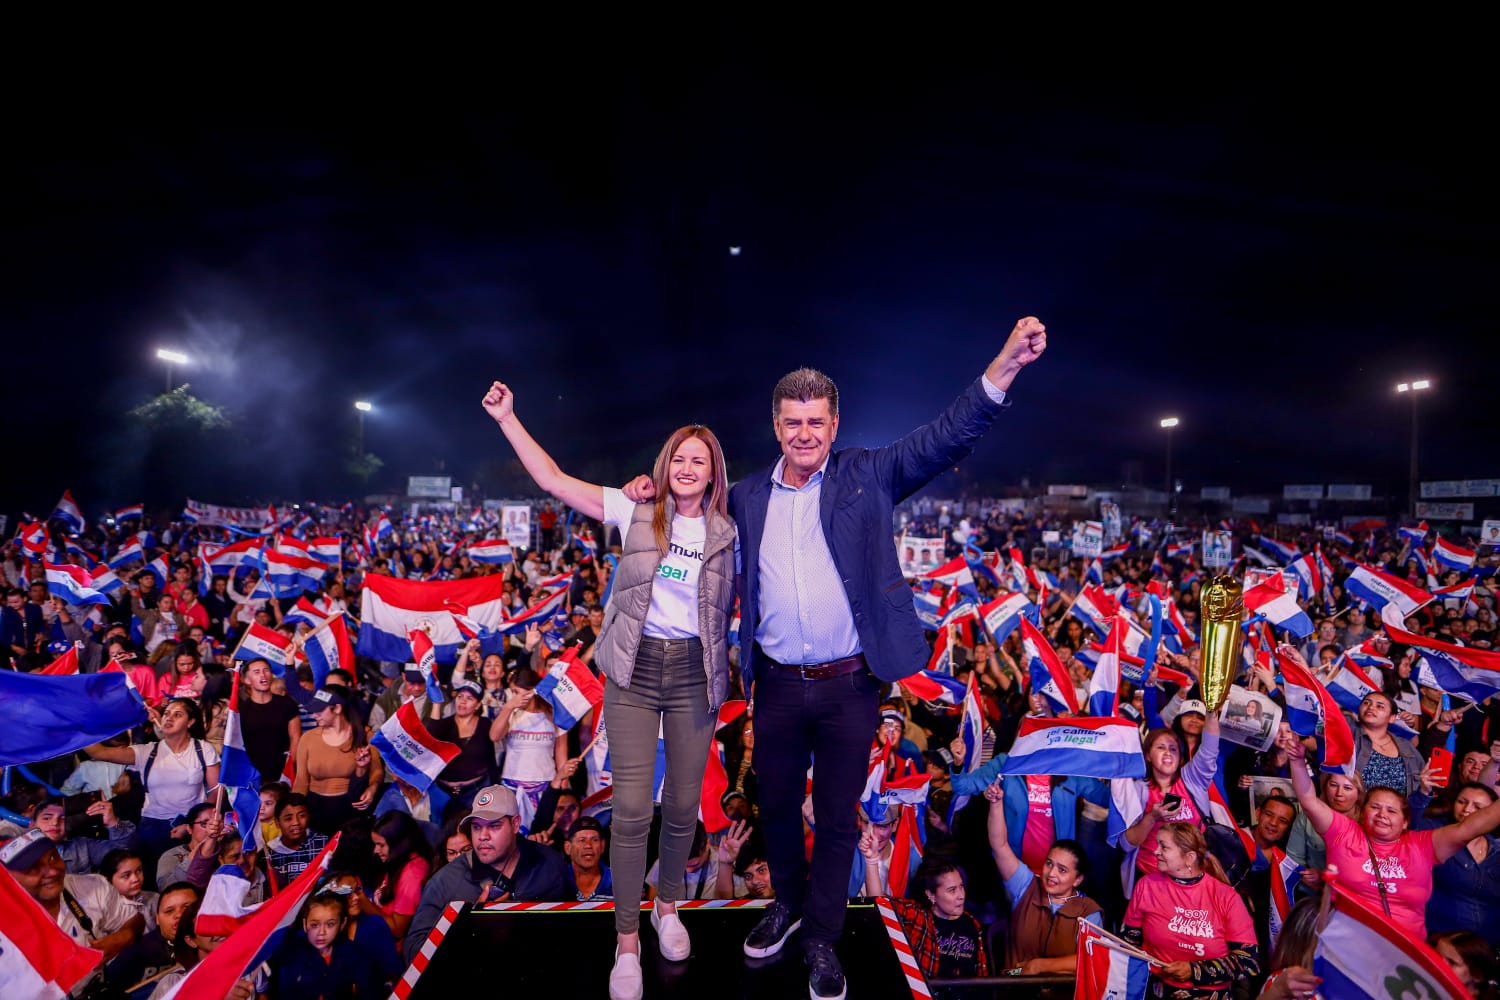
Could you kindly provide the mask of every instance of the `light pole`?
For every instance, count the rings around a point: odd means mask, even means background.
[[[358,454],[362,459],[364,454],[364,420],[365,414],[373,409],[372,404],[367,401],[360,400],[354,402],[354,407],[358,412],[358,424],[359,428],[358,441]]]
[[[1159,425],[1166,433],[1165,456],[1165,479],[1164,488],[1167,495],[1166,502],[1169,516],[1175,515],[1175,494],[1172,487],[1172,474],[1171,470],[1172,458],[1172,432],[1179,424],[1179,418],[1173,416],[1160,419]]]
[[[1395,392],[1409,396],[1411,403],[1410,463],[1409,472],[1409,515],[1415,518],[1419,489],[1418,483],[1419,473],[1419,442],[1418,401],[1420,393],[1432,389],[1431,379],[1423,378],[1395,384]]]
[[[158,347],[156,351],[156,358],[166,362],[166,392],[170,393],[172,387],[174,366],[186,365],[189,361],[188,356],[182,352]]]

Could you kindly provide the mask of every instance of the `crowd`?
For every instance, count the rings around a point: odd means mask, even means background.
[[[339,838],[316,891],[272,957],[235,988],[239,996],[306,997],[384,994],[401,975],[451,900],[643,901],[692,899],[773,898],[778,848],[766,836],[769,747],[755,743],[761,700],[711,730],[726,789],[680,837],[684,861],[658,858],[659,839],[640,830],[644,892],[611,872],[609,844],[621,824],[591,758],[600,710],[560,726],[556,704],[537,692],[552,666],[573,656],[594,671],[624,535],[548,505],[535,546],[499,563],[474,559],[468,548],[494,533],[481,516],[414,517],[347,506],[306,515],[342,548],[316,587],[266,595],[261,570],[215,574],[199,545],[221,543],[221,530],[188,523],[109,525],[68,538],[71,562],[89,567],[150,535],[105,605],[73,606],[53,593],[19,538],[0,553],[6,590],[0,638],[6,669],[35,673],[73,655],[81,672],[123,671],[149,707],[149,723],[72,754],[8,769],[0,828],[3,867],[74,939],[104,952],[95,995],[160,997],[226,939],[201,908],[212,878],[232,866],[249,882],[248,904],[283,892]],[[963,700],[908,681],[876,681],[879,722],[857,738],[869,757],[845,763],[867,788],[847,825],[858,842],[847,897],[890,896],[925,974],[936,978],[1074,973],[1079,925],[1106,927],[1153,957],[1152,995],[1180,998],[1308,996],[1317,986],[1311,958],[1323,885],[1334,883],[1442,956],[1475,997],[1494,996],[1500,924],[1499,700],[1440,689],[1412,636],[1484,651],[1495,642],[1494,556],[1435,578],[1431,534],[1368,528],[1357,540],[1302,533],[1279,544],[1323,559],[1328,574],[1296,599],[1314,627],[1302,643],[1251,622],[1237,686],[1266,696],[1285,713],[1273,739],[1257,749],[1231,742],[1203,700],[1198,625],[1205,574],[1188,540],[1205,525],[1185,525],[1148,545],[1092,560],[1040,542],[1063,524],[995,509],[942,528],[946,560],[964,570],[907,580],[914,601],[935,597],[943,618],[928,617],[932,662],[910,661],[975,692],[981,738],[965,739]],[[1139,725],[1144,778],[1006,774],[1003,767],[1026,719],[1072,713],[1040,688],[1020,629],[996,641],[979,610],[1010,591],[1023,592],[1073,691],[1063,702],[1083,707],[1112,621],[1146,620],[1151,602],[1166,606],[1169,638],[1119,684],[1118,714]],[[418,663],[355,657],[315,681],[306,637],[335,616],[359,629],[365,579],[460,580],[500,574],[507,611],[520,614],[567,590],[559,613],[508,636],[472,637],[429,679]],[[1362,679],[1347,713],[1354,760],[1340,772],[1321,772],[1330,720],[1306,733],[1289,726],[1287,669],[1305,669],[1330,686],[1345,671]],[[409,707],[431,735],[460,749],[425,788],[392,773],[371,737]],[[262,777],[254,847],[247,850],[219,781],[231,704],[245,751]],[[1440,595],[1395,623],[1345,585],[1360,565]],[[231,658],[252,624],[292,640],[288,661]],[[746,701],[740,645],[730,637],[728,682],[714,705]],[[800,816],[807,854],[836,820],[817,816],[812,791]],[[1273,552],[1258,524],[1227,524],[1244,552]],[[1108,621],[1079,612],[1101,595],[1114,602]],[[1283,778],[1285,790],[1252,797],[1258,778]],[[298,547],[300,532],[271,527],[272,543]],[[645,824],[663,825],[661,799],[646,805]],[[1290,899],[1279,900],[1274,881],[1294,871]]]

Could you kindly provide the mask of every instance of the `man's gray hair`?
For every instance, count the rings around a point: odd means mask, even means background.
[[[807,403],[820,399],[828,399],[831,418],[838,415],[838,391],[834,382],[822,372],[812,368],[804,367],[790,372],[781,378],[773,391],[772,404],[773,421],[779,416],[779,406],[784,399]]]

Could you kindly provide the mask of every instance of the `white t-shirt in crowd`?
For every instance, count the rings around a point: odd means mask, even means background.
[[[143,818],[170,820],[185,814],[194,805],[205,800],[205,777],[193,744],[191,739],[180,754],[172,752],[165,743],[132,745],[135,758],[134,770],[146,781],[146,765],[154,746],[159,749],[151,767],[142,814]],[[219,764],[219,755],[210,742],[199,740],[205,767]]]
[[[699,636],[698,603],[698,578],[701,570],[706,539],[706,521],[704,517],[692,518],[674,514],[668,551],[661,561],[651,591],[651,599],[643,630],[643,634],[664,639],[694,638]],[[631,528],[631,520],[637,506],[618,489],[604,488],[604,522],[620,529],[623,544]]]
[[[555,741],[560,738],[566,739],[566,731],[557,727],[548,713],[523,711],[516,714],[504,741],[506,752],[502,775],[503,779],[520,782],[551,781],[556,775]]]
[[[57,924],[74,941],[87,946],[91,939],[97,939],[116,932],[136,915],[137,910],[121,896],[104,876],[96,874],[64,875],[64,888],[77,902],[92,922],[92,935],[86,933],[65,901],[61,902],[57,916]]]

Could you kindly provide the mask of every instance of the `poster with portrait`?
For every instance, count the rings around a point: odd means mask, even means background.
[[[1257,776],[1251,776],[1251,784],[1249,790],[1249,800],[1252,825],[1257,822],[1260,804],[1270,797],[1280,797],[1289,800],[1295,811],[1300,809],[1291,779],[1271,776]]]
[[[1122,518],[1119,503],[1104,501],[1100,505],[1100,513],[1106,542],[1112,544],[1118,541],[1122,534]]]
[[[502,509],[501,525],[503,535],[514,550],[528,550],[532,549],[531,532],[531,509],[529,505],[505,505]]]
[[[1271,748],[1275,741],[1282,715],[1282,709],[1267,695],[1235,685],[1230,687],[1227,699],[1220,711],[1221,738],[1263,752]]]
[[[1202,563],[1205,568],[1219,570],[1227,568],[1232,563],[1233,535],[1231,531],[1205,530],[1202,535]]]
[[[1074,521],[1072,531],[1072,552],[1074,557],[1083,558],[1098,558],[1102,553],[1104,537],[1104,527],[1102,521]]]
[[[897,543],[897,553],[902,573],[908,577],[920,576],[934,569],[944,562],[944,539],[940,537],[923,537],[903,532]]]

